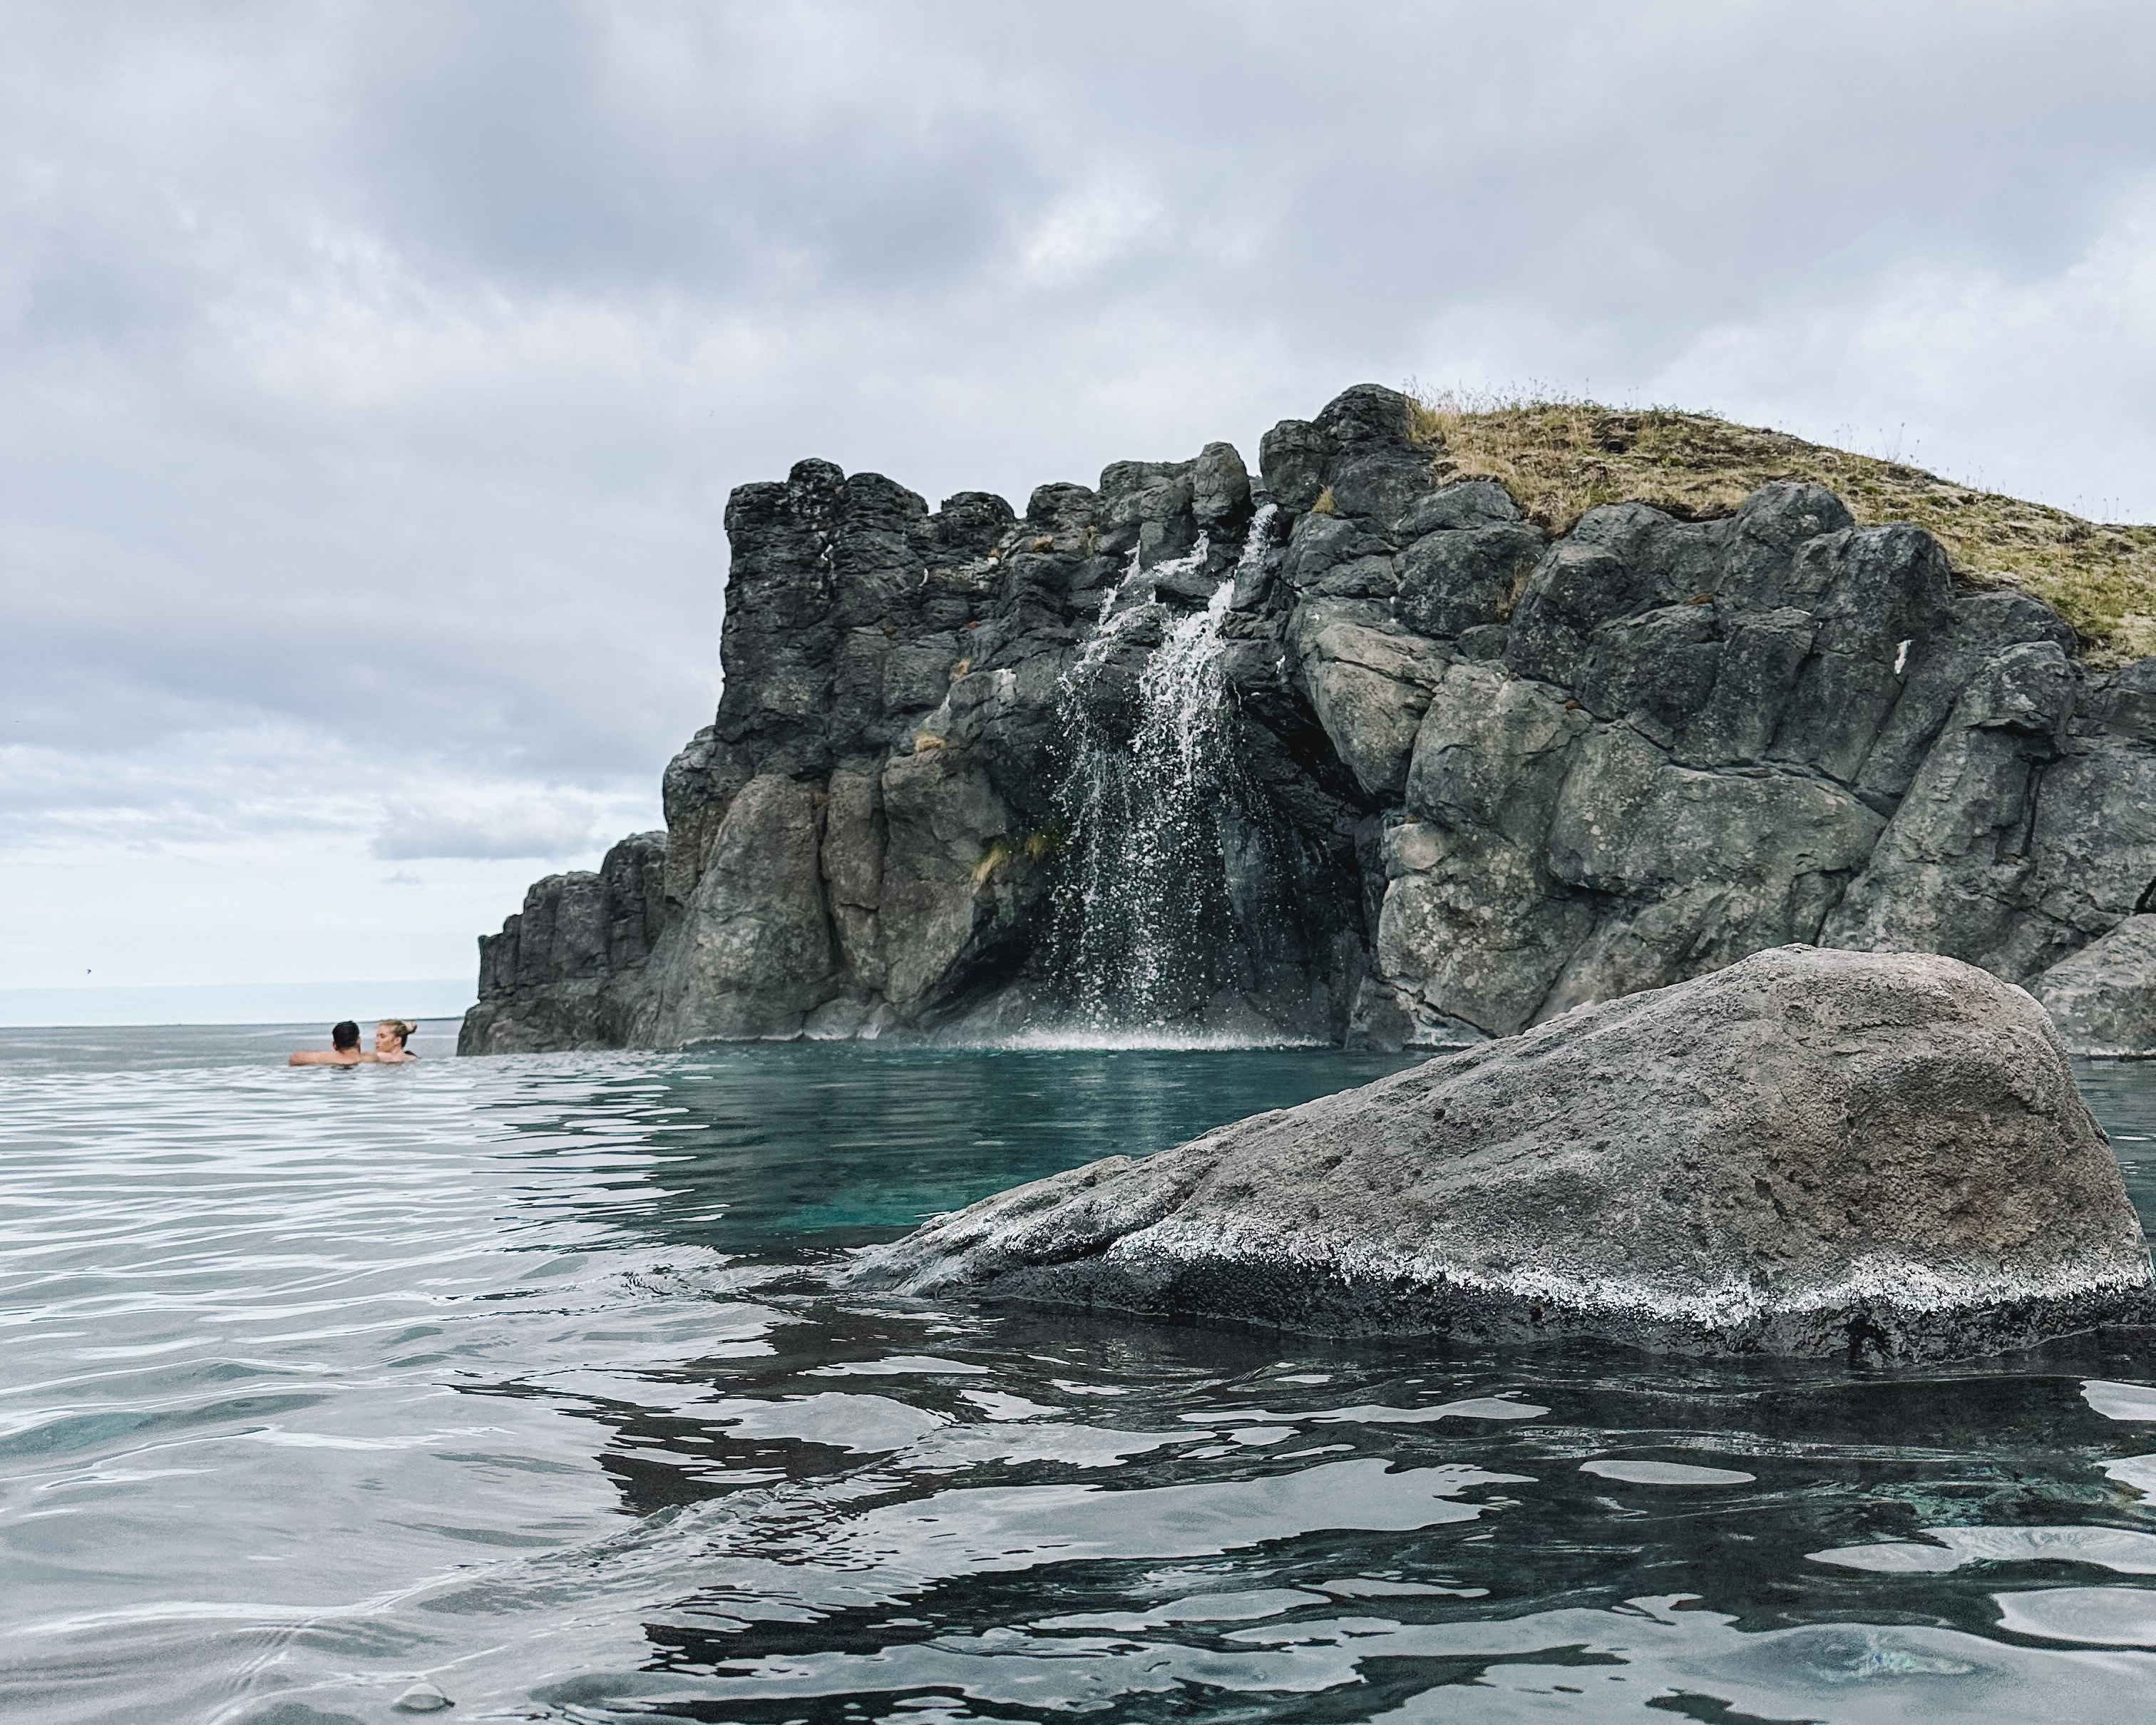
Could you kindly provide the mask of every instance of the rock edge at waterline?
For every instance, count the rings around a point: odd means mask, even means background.
[[[1247,1119],[1143,1160],[1113,1158],[998,1194],[856,1255],[840,1276],[852,1289],[978,1297],[1352,1335],[1445,1334],[1481,1341],[1574,1334],[1689,1353],[1924,1358],[1994,1352],[2153,1314],[2149,1251],[2109,1144],[2076,1092],[2068,1061],[2045,1011],[2023,990],[1953,958],[1781,947],[1708,976],[1597,1006],[1335,1096]]]

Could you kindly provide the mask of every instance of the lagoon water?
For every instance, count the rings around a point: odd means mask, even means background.
[[[455,1701],[454,1720],[959,1721],[2130,1721],[2156,1706],[2156,1343],[2080,1341],[2030,1357],[1918,1372],[1709,1366],[1574,1348],[1478,1355],[835,1298],[816,1291],[814,1265],[994,1189],[1106,1153],[1151,1152],[1219,1122],[1363,1081],[1401,1063],[1319,1050],[933,1051],[778,1045],[679,1055],[430,1059],[413,1069],[289,1070],[275,1063],[303,1032],[265,1029],[0,1032],[0,1717],[13,1721],[384,1722],[422,1679]],[[2097,1065],[2082,1075],[2146,1216],[2156,1221],[2156,1065]]]

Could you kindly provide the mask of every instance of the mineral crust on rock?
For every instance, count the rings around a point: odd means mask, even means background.
[[[1352,1091],[1236,1123],[1142,1160],[1114,1158],[995,1195],[855,1257],[841,1277],[849,1286],[1362,1335],[1441,1334],[1483,1340],[1570,1333],[1685,1353],[1922,1358],[1991,1352],[2151,1313],[2149,1251],[2108,1143],[2081,1100],[2052,1024],[2028,994],[1974,967],[1939,956],[1869,954],[1794,946],[1758,953],[1709,976],[1595,1006]]]

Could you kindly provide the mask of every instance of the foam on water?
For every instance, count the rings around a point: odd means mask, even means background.
[[[2114,1337],[2010,1362],[1899,1373],[1670,1362],[1581,1348],[1481,1356],[824,1295],[810,1272],[833,1254],[1019,1179],[1114,1153],[1145,1153],[1232,1117],[1368,1079],[1396,1063],[1321,1051],[966,1051],[798,1045],[293,1071],[265,1065],[0,1074],[0,1717],[333,1725],[439,1691],[462,1719],[941,1720],[1181,1719],[2107,1721],[2137,1718],[2156,1676],[2156,1508],[2143,1494],[2156,1353]],[[2156,1073],[2101,1078],[2092,1095],[2123,1149],[2156,1122]]]
[[[974,1045],[1000,1050],[1055,1052],[1098,1052],[1126,1050],[1158,1052],[1198,1052],[1280,1048],[1317,1049],[1328,1046],[1312,1039],[1294,1039],[1255,1032],[1182,1030],[1166,1028],[1119,1028],[1091,1024],[1053,1024],[1026,1028]]]

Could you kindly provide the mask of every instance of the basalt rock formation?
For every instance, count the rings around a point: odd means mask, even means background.
[[[2146,1024],[2147,943],[2111,937],[2156,894],[2156,659],[2099,675],[2057,614],[2022,593],[1977,586],[1917,527],[1863,526],[1818,485],[1770,482],[1725,517],[1687,521],[1635,502],[1594,507],[1553,542],[1496,483],[1452,473],[1395,392],[1363,385],[1262,439],[1258,484],[1224,443],[1180,463],[1116,463],[1095,486],[1043,485],[1019,516],[1000,497],[963,492],[937,511],[891,480],[814,461],[734,493],[720,711],[665,771],[666,830],[624,839],[596,873],[551,876],[481,948],[480,997],[459,1041],[466,1053],[801,1034],[1000,1036],[1030,1025],[1444,1045],[1497,1036],[1789,943],[1945,953],[2035,989],[2076,1025]]]
[[[850,1289],[963,1296],[1347,1334],[1445,1334],[1476,1342],[1568,1333],[1686,1353],[1928,1358],[1992,1352],[2101,1325],[2155,1317],[2147,1243],[2107,1141],[2082,1103],[2051,1020],[2027,994],[1954,959],[1788,947],[1753,955],[1710,976],[1574,1011],[1537,1028],[1297,1108],[1255,1117],[1146,1158],[1113,1158],[997,1194],[857,1256],[838,1279]]]

